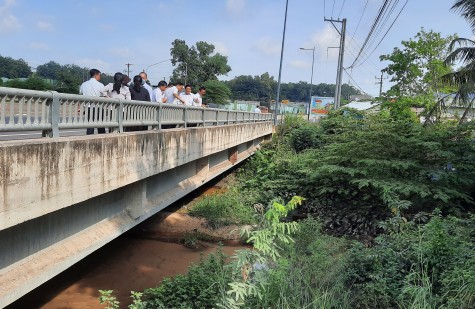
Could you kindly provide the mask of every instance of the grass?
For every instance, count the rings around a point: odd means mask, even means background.
[[[254,213],[255,213],[249,202],[243,195],[238,192],[239,188],[232,188],[225,192],[215,195],[206,196],[195,204],[189,213],[192,216],[205,218],[207,221],[210,227],[215,229],[224,226],[236,224],[236,225],[249,224],[255,223]]]

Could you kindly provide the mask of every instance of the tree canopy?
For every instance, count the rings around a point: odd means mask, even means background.
[[[202,41],[197,42],[195,46],[189,47],[184,40],[175,39],[172,43],[172,47],[170,51],[172,59],[171,60],[172,64],[176,67],[173,72],[173,80],[176,81],[180,80],[181,81],[194,86],[198,86],[203,83],[210,80],[218,80],[218,75],[225,75],[232,70],[231,69],[227,62],[227,56],[225,56],[215,52],[215,45]]]
[[[228,86],[224,83],[216,80],[207,80],[203,85],[206,89],[206,102],[218,104],[225,104],[230,97],[231,95],[231,91]]]
[[[21,59],[14,59],[10,57],[2,57],[0,54],[0,77],[5,77],[10,79],[21,78],[28,78],[32,73],[31,69],[25,60]]]
[[[391,82],[395,83],[388,92],[389,95],[398,96],[416,96],[424,93],[428,93],[432,94],[438,91],[443,90],[443,86],[440,81],[440,77],[450,72],[451,68],[444,65],[444,61],[448,53],[448,48],[450,43],[456,36],[442,37],[441,33],[432,31],[426,32],[423,27],[415,36],[407,41],[401,41],[402,49],[396,47],[391,54],[379,56],[381,60],[389,61],[389,65],[382,71],[391,76]]]

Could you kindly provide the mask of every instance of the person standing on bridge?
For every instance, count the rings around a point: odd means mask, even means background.
[[[185,93],[181,93],[179,96],[183,103],[183,105],[189,106],[193,106],[193,100],[195,97],[196,96],[192,93],[192,89],[191,85],[186,85],[185,88]]]
[[[110,98],[122,99],[131,100],[131,94],[129,89],[127,86],[123,84],[124,79],[124,75],[122,73],[118,72],[114,75],[114,83],[110,83],[104,87],[102,91],[101,92],[102,96]]]
[[[149,92],[150,97],[150,101],[155,102],[154,93],[153,89],[152,88],[149,84],[149,82],[147,74],[144,72],[142,72],[139,74],[142,79],[142,84],[145,89]]]
[[[167,102],[167,98],[165,96],[165,92],[167,88],[167,85],[165,81],[160,81],[158,84],[156,89],[154,89],[154,92],[155,102],[161,103],[165,103]]]
[[[88,96],[101,97],[102,95],[101,93],[104,87],[104,85],[98,81],[101,79],[101,72],[96,69],[90,69],[90,79],[81,85],[79,93],[82,95]],[[87,108],[85,112],[87,119],[90,122],[95,120],[96,118],[95,112],[96,108],[95,104],[88,103]],[[102,121],[103,115],[102,107],[98,106],[98,112],[100,116],[98,121]],[[94,134],[94,128],[87,128],[86,133],[88,135]],[[101,134],[105,133],[105,128],[98,128],[98,134]]]
[[[202,99],[206,92],[206,88],[202,86],[198,89],[200,90],[194,95],[193,104],[195,106],[199,107],[203,107],[202,100]]]

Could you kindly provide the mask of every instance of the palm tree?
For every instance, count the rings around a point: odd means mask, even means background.
[[[466,108],[460,120],[460,124],[465,120],[468,113],[474,106],[475,80],[475,41],[465,38],[455,38],[449,46],[450,53],[445,60],[446,65],[451,65],[458,62],[461,66],[454,72],[447,74],[442,77],[443,81],[452,86],[456,86],[458,89],[453,102],[459,102]],[[460,13],[469,23],[472,29],[472,32],[475,33],[475,0],[457,0],[450,10],[452,10]],[[454,49],[456,45],[458,48]]]

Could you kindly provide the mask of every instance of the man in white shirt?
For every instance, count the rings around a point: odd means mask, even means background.
[[[156,102],[155,98],[154,97],[154,92],[152,87],[147,83],[148,81],[148,77],[146,73],[144,72],[142,72],[139,74],[142,79],[142,86],[148,91],[150,96],[151,102]]]
[[[257,105],[255,109],[254,108],[254,113],[261,113],[261,110],[259,106]]]
[[[101,72],[96,69],[90,69],[90,79],[82,84],[80,87],[79,93],[82,95],[100,97],[104,86],[103,84],[99,82],[101,76]],[[92,119],[95,119],[95,105],[89,103],[87,107],[87,117],[88,121],[92,121]],[[88,135],[94,134],[94,128],[87,128],[86,133]],[[101,134],[105,133],[105,128],[98,128],[98,134]],[[99,120],[103,120],[103,111],[99,111],[100,115]]]
[[[185,88],[185,93],[180,94],[180,99],[182,99],[184,105],[189,106],[193,106],[193,100],[195,99],[195,95],[192,93],[192,89],[190,85],[186,85]]]
[[[203,87],[200,87],[198,92],[195,95],[195,97],[193,101],[193,105],[198,107],[202,107],[202,99],[203,97],[206,93],[206,88],[202,86]]]
[[[167,102],[167,98],[165,96],[165,92],[167,88],[167,85],[165,81],[160,81],[158,84],[156,89],[154,89],[154,92],[155,102],[161,103],[165,103]]]
[[[177,82],[176,86],[172,84],[174,83],[169,83],[169,87],[165,90],[165,95],[167,98],[167,102],[169,103],[178,105],[179,104],[183,104],[184,102],[181,98],[180,100],[179,94],[183,88],[183,84],[181,82]]]

